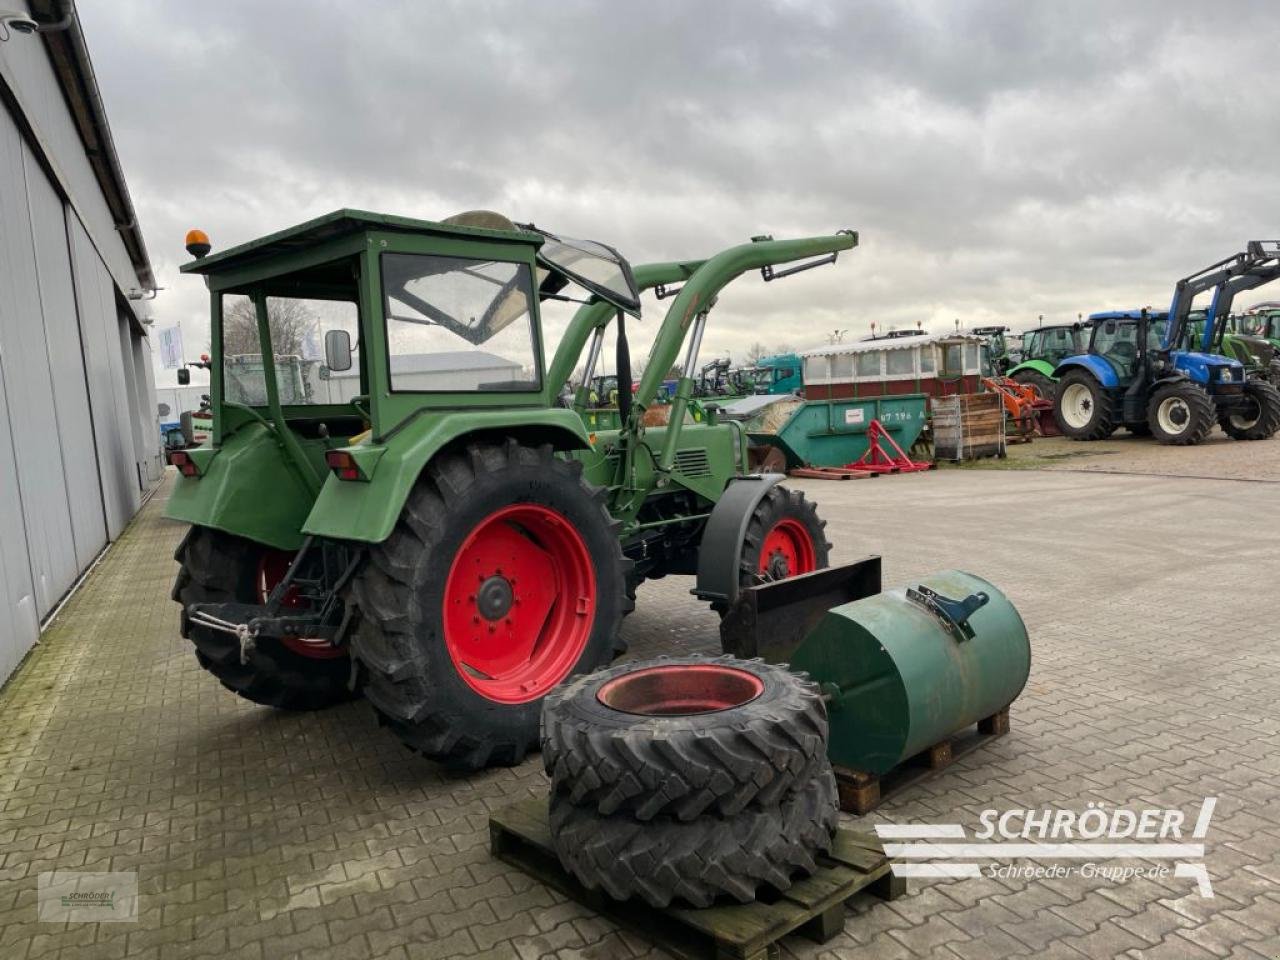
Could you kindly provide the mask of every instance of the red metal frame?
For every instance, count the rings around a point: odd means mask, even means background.
[[[867,434],[870,447],[858,461],[846,465],[844,469],[857,472],[886,473],[904,473],[919,472],[934,469],[935,463],[928,461],[913,461],[895,441],[889,432],[876,418],[869,423]],[[891,452],[887,452],[883,444],[887,445]]]

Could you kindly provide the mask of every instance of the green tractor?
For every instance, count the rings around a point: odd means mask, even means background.
[[[710,414],[703,423],[685,422],[707,315],[724,285],[750,270],[774,277],[829,262],[858,243],[852,232],[782,242],[763,237],[700,261],[631,266],[607,245],[566,239],[482,211],[437,222],[342,210],[214,255],[198,230],[189,236],[187,273],[201,274],[211,293],[211,440],[169,457],[180,473],[166,514],[192,525],[177,552],[182,634],[193,642],[200,664],[232,691],[256,703],[297,710],[319,709],[361,694],[409,748],[463,770],[519,762],[538,742],[540,701],[561,680],[602,667],[620,652],[619,627],[641,581],[670,574],[696,575],[695,594],[723,613],[743,587],[825,568],[829,547],[814,506],[771,475],[748,475],[746,439],[739,426]],[[633,394],[624,321],[639,314],[640,290],[679,284]],[[606,330],[617,322],[618,428],[589,430],[583,421]],[[551,361],[547,362],[538,304],[576,287],[581,303]],[[325,354],[306,390],[294,390],[294,349],[279,349],[300,316]],[[222,350],[228,316],[256,318],[256,363],[240,365]],[[646,426],[645,416],[684,345],[685,353],[666,426]],[[586,349],[585,374],[570,407],[557,396]],[[245,386],[254,365],[259,366],[260,395]],[[806,261],[773,275],[773,265]]]
[[[1085,326],[1080,323],[1071,324],[1042,326],[1022,334],[1022,346],[1020,362],[1008,369],[1007,376],[1022,384],[1032,387],[1044,399],[1052,401],[1056,395],[1057,381],[1053,373],[1058,364],[1068,357],[1083,353],[1087,347],[1087,337],[1084,333]]]

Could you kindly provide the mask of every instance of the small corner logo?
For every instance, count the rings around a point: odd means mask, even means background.
[[[932,842],[969,840],[962,824],[876,824],[876,832],[893,864],[893,874],[903,877],[954,878],[977,877],[1040,879],[1074,876],[1114,883],[1141,877],[1185,877],[1195,881],[1200,897],[1213,898],[1212,882],[1204,862],[1206,837],[1217,797],[1205,798],[1189,832],[1183,830],[1189,819],[1181,809],[1108,809],[1104,803],[1089,803],[1083,813],[1061,808],[983,810],[972,842]],[[1147,864],[1117,864],[1110,861],[1155,861]],[[1013,860],[1036,861],[1028,865],[1013,864]]]
[[[136,872],[91,872],[54,871],[38,874],[37,919],[41,922],[130,922],[138,920],[138,880]]]

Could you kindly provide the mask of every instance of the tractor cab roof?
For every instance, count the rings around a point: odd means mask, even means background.
[[[1132,320],[1141,319],[1144,315],[1151,319],[1157,320],[1167,318],[1168,314],[1167,310],[1136,309],[1132,310],[1106,311],[1090,314],[1086,321],[1091,322],[1114,320]]]
[[[629,263],[616,250],[599,242],[562,238],[531,225],[516,225],[501,215],[485,211],[472,211],[438,222],[350,209],[341,209],[312,220],[193,261],[181,266],[182,273],[214,275],[288,256],[330,241],[368,231],[388,232],[523,244],[534,248],[540,265],[539,284],[543,296],[554,295],[571,280],[625,311],[638,316],[640,306],[638,290]]]
[[[369,230],[441,235],[522,243],[539,246],[544,239],[541,234],[525,230],[504,230],[424,220],[350,209],[341,209],[328,214],[182,265],[181,271],[185,273],[212,274],[235,269],[264,260],[292,253],[341,237]]]

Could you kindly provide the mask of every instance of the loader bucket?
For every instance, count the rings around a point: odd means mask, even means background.
[[[760,657],[769,662],[789,662],[794,651],[832,608],[879,593],[881,589],[881,557],[873,556],[859,561],[740,589],[721,623],[721,639],[724,652],[740,658]]]

